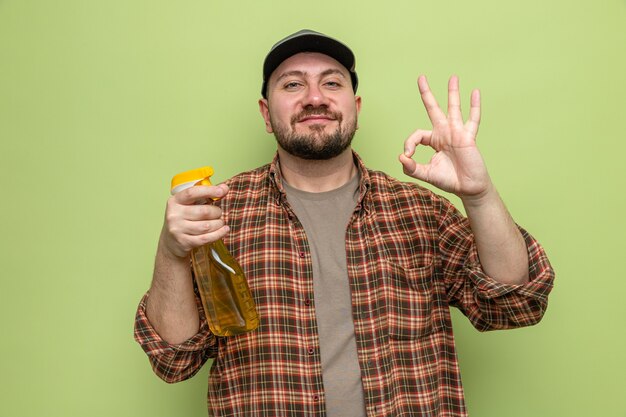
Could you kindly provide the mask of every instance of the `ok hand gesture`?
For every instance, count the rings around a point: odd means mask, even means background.
[[[432,125],[432,130],[416,130],[404,143],[404,153],[399,156],[405,174],[433,185],[445,191],[453,193],[460,197],[470,198],[479,197],[488,192],[491,186],[491,182],[481,155],[476,146],[476,137],[480,121],[480,94],[478,90],[472,90],[469,119],[464,123],[462,117],[459,90],[459,81],[455,75],[450,78],[448,86],[448,115],[442,111],[430,89],[426,77],[422,75],[418,79],[418,85],[421,97]],[[418,145],[430,146],[435,152],[428,164],[418,164],[412,158]]]

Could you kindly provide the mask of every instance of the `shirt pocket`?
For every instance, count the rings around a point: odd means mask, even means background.
[[[390,338],[400,340],[410,340],[429,335],[433,332],[433,289],[432,285],[434,268],[433,263],[415,268],[405,268],[384,260],[380,262],[381,272],[384,284],[384,290],[388,323],[388,330]]]

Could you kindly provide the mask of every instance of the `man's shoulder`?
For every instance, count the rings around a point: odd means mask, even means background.
[[[414,181],[402,181],[384,172],[370,169],[368,167],[369,184],[371,199],[377,211],[389,213],[395,215],[401,212],[408,215],[421,216],[447,212],[451,210],[456,210],[454,206],[447,197],[439,194]]]
[[[231,191],[244,190],[250,190],[251,188],[255,188],[266,185],[270,175],[270,165],[269,163],[253,169],[239,173],[225,181],[231,190]]]
[[[423,198],[428,198],[439,197],[438,195],[416,182],[402,181],[384,172],[367,168],[371,190],[375,193],[390,197],[397,196],[419,196]]]
[[[262,202],[269,198],[271,193],[270,180],[270,163],[257,168],[239,173],[223,182],[229,187],[229,192],[222,198],[214,203],[223,209],[225,215],[233,216],[236,211],[243,215],[250,215],[253,211],[262,209],[266,205]]]

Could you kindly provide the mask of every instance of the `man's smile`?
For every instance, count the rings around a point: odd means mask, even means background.
[[[315,124],[324,123],[336,120],[335,118],[329,116],[321,115],[313,115],[311,116],[307,116],[299,120],[299,123],[306,124]]]
[[[294,117],[295,124],[310,125],[322,124],[326,124],[330,122],[341,120],[341,115],[337,113],[327,111],[321,112],[318,110],[317,112],[313,111],[305,111]]]

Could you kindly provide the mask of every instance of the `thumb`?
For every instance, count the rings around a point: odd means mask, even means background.
[[[419,180],[426,181],[428,169],[427,165],[418,164],[412,159],[407,156],[404,153],[399,155],[399,160],[403,167],[403,172],[407,175]]]

